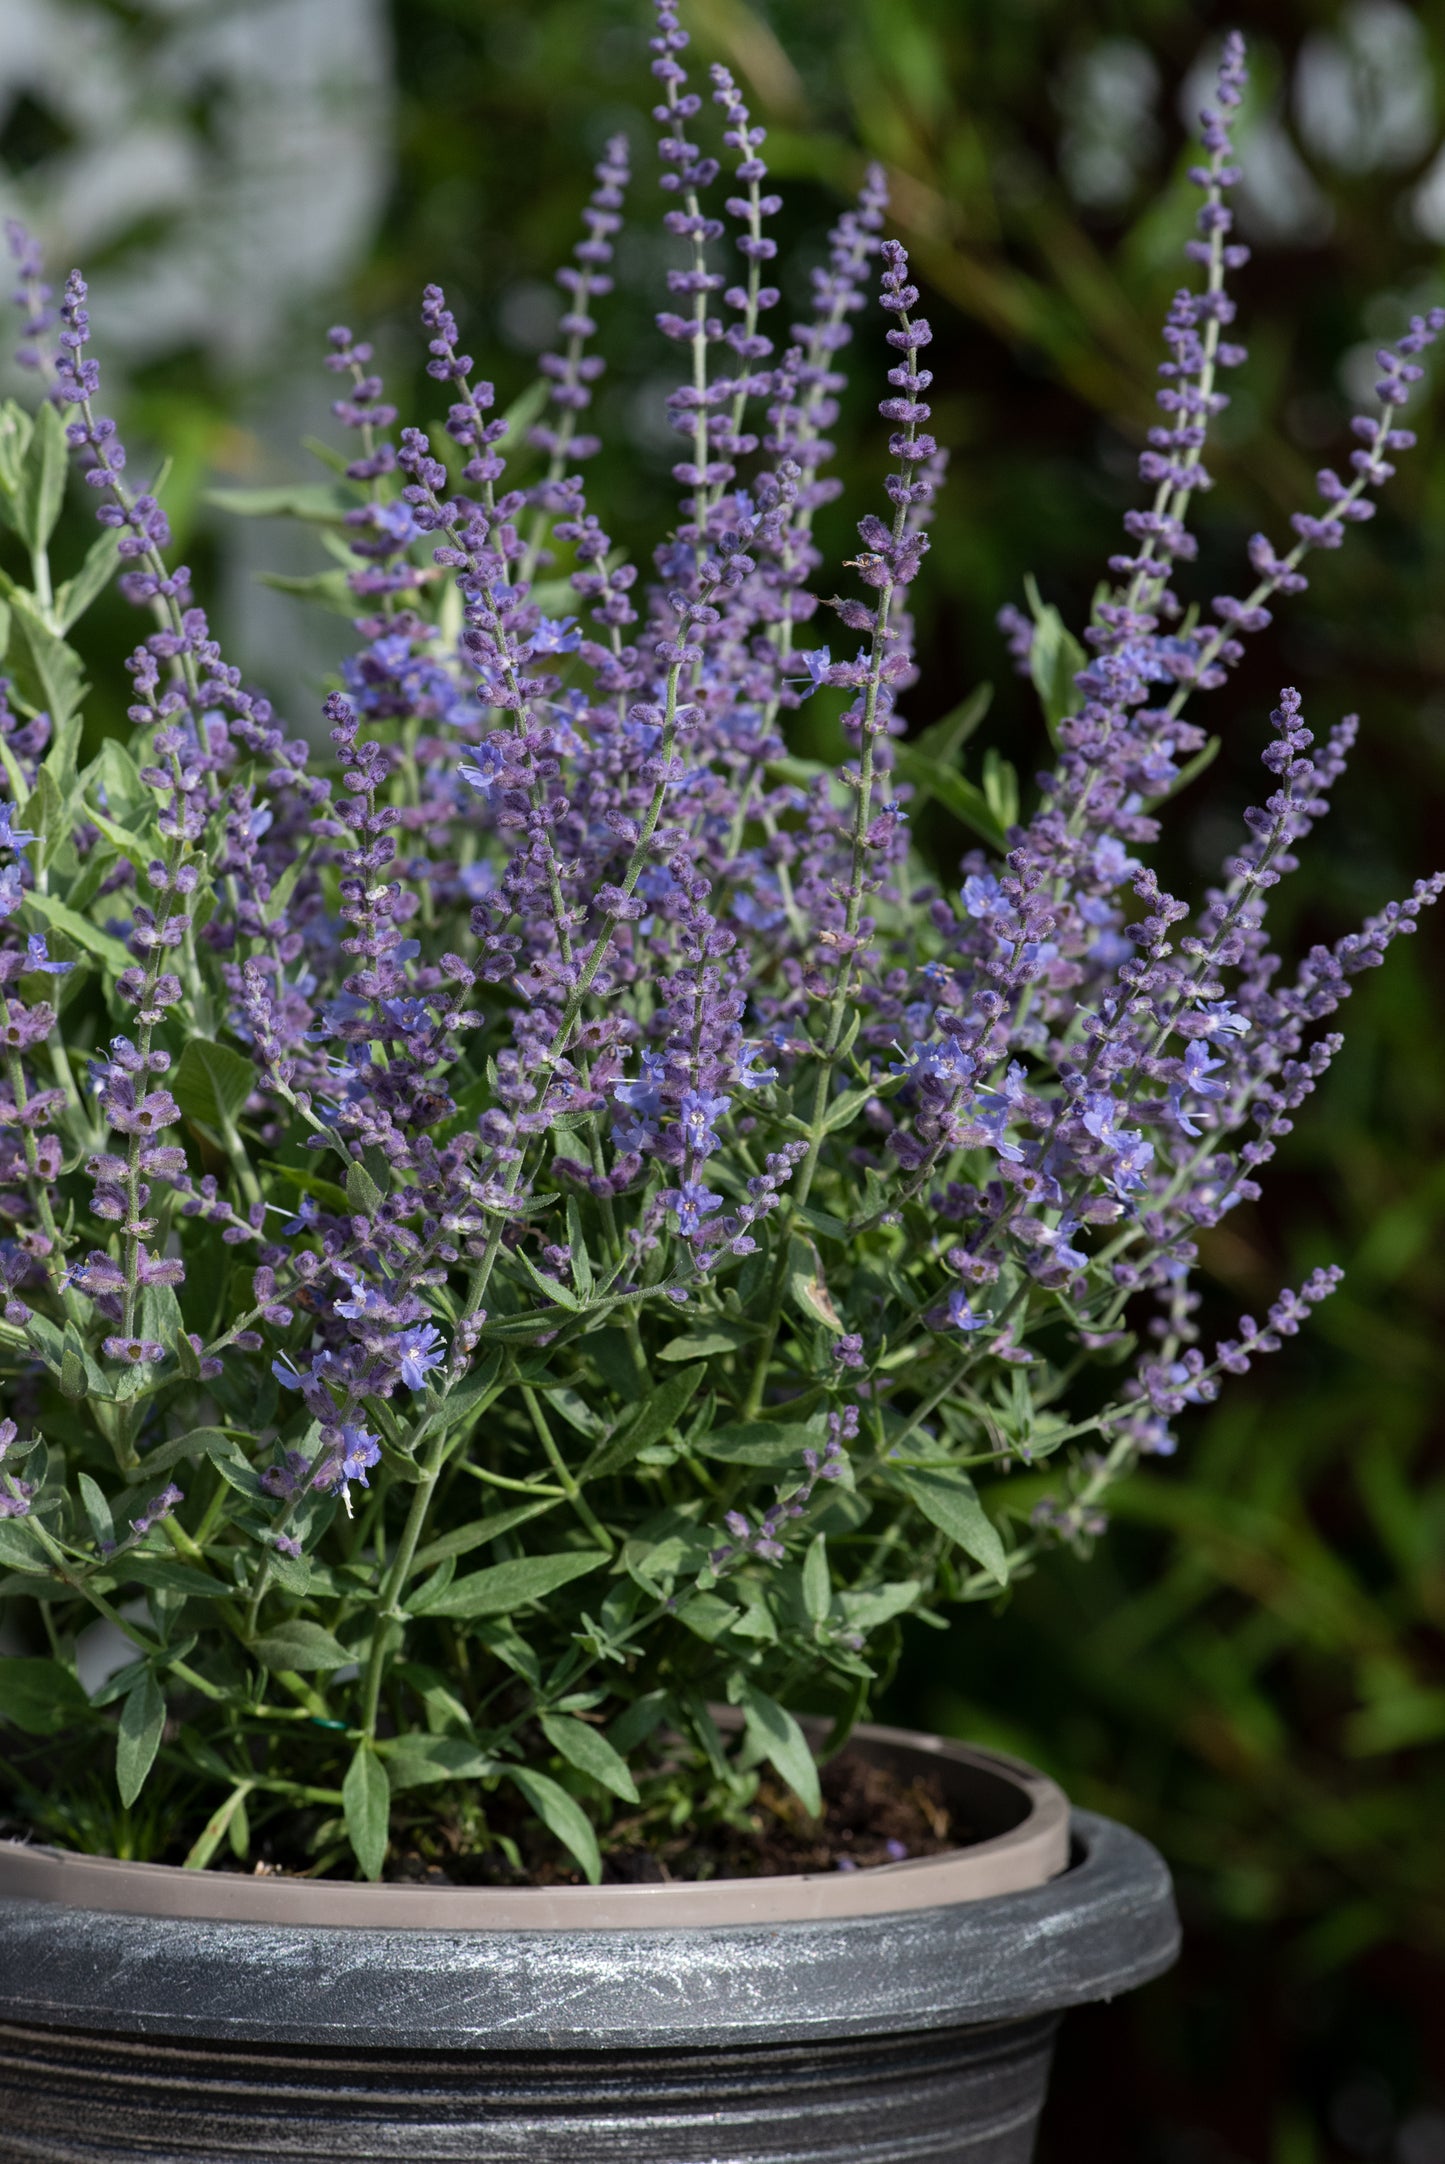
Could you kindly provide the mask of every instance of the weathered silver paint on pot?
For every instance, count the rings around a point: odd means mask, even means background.
[[[1028,2164],[1055,2030],[1064,2009],[1142,1984],[1174,1960],[1178,1937],[1167,1872],[1152,1848],[1113,1822],[1076,1812],[1069,1867],[1014,1890],[927,1902],[927,1875],[950,1858],[904,1867],[910,1905],[758,1918],[756,1889],[809,1882],[729,1882],[754,1905],[700,1924],[671,1923],[648,1902],[635,1924],[457,1925],[447,1892],[413,1894],[437,1905],[434,1921],[289,1922],[186,1917],[75,1905],[35,1889],[36,1857],[0,1844],[0,2164],[140,2164],[140,2159],[215,2164],[304,2157],[311,2164],[623,2164]],[[1037,1830],[1029,1774],[994,1756],[876,1731],[860,1747],[941,1774],[964,1809],[1001,1776],[1016,1783],[1015,1828]],[[885,1873],[839,1874],[859,1894]],[[668,1889],[602,1889],[617,1900]]]

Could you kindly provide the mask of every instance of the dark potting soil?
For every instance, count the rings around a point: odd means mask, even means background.
[[[792,1791],[766,1778],[740,1819],[669,1830],[650,1815],[615,1820],[604,1840],[604,1884],[684,1882],[865,1869],[965,1846],[980,1835],[952,1815],[936,1775],[907,1778],[846,1752],[821,1769],[822,1816],[813,1819]],[[508,1887],[584,1883],[570,1857],[517,1805],[510,1816],[504,1795],[488,1802],[490,1832],[510,1837],[519,1861],[515,1865],[493,1839],[480,1844],[466,1826],[445,1816],[398,1829],[385,1877],[396,1882]],[[351,1855],[338,1844],[319,1868],[309,1837],[315,1830],[313,1814],[300,1813],[286,1837],[259,1840],[260,1859],[239,1864],[223,1852],[209,1868],[257,1875],[350,1877]],[[55,1839],[0,1812],[0,1837]],[[152,1854],[147,1861],[181,1862],[185,1844],[173,1853]]]
[[[638,1839],[628,1842],[628,1821],[615,1822],[604,1856],[603,1882],[613,1884],[741,1878],[868,1868],[965,1846],[976,1835],[953,1819],[935,1776],[906,1779],[846,1753],[822,1769],[823,1815],[814,1820],[791,1791],[765,1780],[740,1824],[722,1823],[660,1835],[656,1827],[637,1826]],[[418,1850],[400,1855],[386,1876],[416,1882],[505,1885],[582,1883],[570,1860],[536,1841],[533,1823],[510,1830],[521,1846],[526,1870],[511,1870],[497,1850],[439,1856]]]

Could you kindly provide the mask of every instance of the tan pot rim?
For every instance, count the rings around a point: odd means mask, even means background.
[[[721,1927],[885,1915],[976,1901],[1043,1886],[1069,1864],[1069,1804],[1053,1780],[1006,1754],[914,1732],[871,1726],[858,1729],[848,1748],[905,1776],[931,1770],[941,1779],[950,1801],[986,1831],[982,1839],[943,1854],[851,1871],[658,1884],[533,1888],[450,1887],[305,1880],[127,1862],[0,1840],[0,1896],[56,1904],[75,1910],[215,1922],[445,1932],[618,1930]]]

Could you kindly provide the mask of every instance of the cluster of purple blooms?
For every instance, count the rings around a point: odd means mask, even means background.
[[[286,729],[219,650],[154,495],[136,489],[100,392],[81,277],[53,304],[32,244],[13,235],[29,364],[96,499],[125,593],[154,620],[130,661],[138,755],[111,746],[100,787],[75,776],[74,723],[0,688],[0,1037],[1,1344],[19,1407],[93,1394],[100,1431],[132,1484],[180,1419],[253,1436],[233,1520],[252,1606],[295,1598],[338,1503],[362,1487],[388,1627],[400,1614],[417,1547],[410,1501],[469,1459],[489,1494],[562,1497],[604,1555],[665,1501],[695,1584],[781,1570],[850,1493],[889,1482],[995,1437],[999,1471],[1032,1457],[1003,1410],[1074,1355],[1138,1343],[1119,1390],[1066,1432],[1094,1442],[1017,1525],[1011,1553],[1101,1530],[1108,1486],[1141,1455],[1173,1451],[1172,1420],[1292,1333],[1338,1275],[1322,1270],[1206,1355],[1190,1283],[1198,1234],[1246,1199],[1341,1042],[1329,1025],[1351,985],[1442,891],[1438,878],[1289,970],[1268,942],[1266,903],[1344,770],[1353,718],[1318,743],[1286,689],[1264,757],[1271,789],[1198,909],[1172,896],[1145,861],[1164,801],[1206,739],[1185,706],[1224,683],[1313,548],[1336,548],[1413,439],[1399,421],[1445,313],[1435,310],[1380,356],[1379,413],[1357,419],[1349,479],[1327,470],[1287,552],[1252,542],[1253,584],[1177,630],[1207,432],[1232,368],[1232,128],[1245,73],[1232,37],[1203,129],[1195,284],[1174,298],[1143,479],[1033,811],[943,887],[919,870],[896,756],[915,667],[908,603],[946,461],[929,430],[930,337],[876,170],[836,226],[804,320],[782,329],[764,139],[725,68],[711,71],[724,155],[705,150],[673,0],[659,0],[653,46],[666,228],[677,250],[659,323],[685,378],[668,399],[682,509],[646,576],[620,558],[585,487],[597,323],[629,181],[626,139],[608,144],[566,292],[545,417],[515,444],[438,288],[423,300],[429,372],[448,400],[445,443],[399,423],[366,344],[337,327],[326,356],[351,449],[337,493],[359,641],[325,707],[330,757]],[[626,1504],[586,1493],[586,1468],[685,1359],[717,1421],[814,1424],[771,1504],[634,1465]],[[839,492],[828,471],[846,348],[874,290],[882,309],[891,472],[859,531],[856,596],[819,602],[815,514]],[[111,1015],[77,1079],[49,992],[79,964],[104,971]],[[788,716],[826,692],[840,693],[841,767],[810,772],[788,754]],[[921,1584],[960,1520],[922,1509],[896,1551]],[[45,1524],[39,1484],[6,1467],[11,1420],[0,1425],[0,1518]],[[121,1551],[179,1525],[182,1489],[150,1482]],[[386,1651],[366,1658],[359,1726],[373,1736]],[[1037,626],[1011,609],[1002,630],[1027,675]],[[570,612],[542,606],[540,572],[570,581]],[[845,1671],[865,1642],[840,1619],[833,1654]],[[229,1303],[217,1314],[199,1279],[223,1266]],[[582,1474],[556,1439],[554,1411],[578,1433]],[[41,882],[30,808],[44,818],[50,882]],[[986,1541],[965,1593],[998,1581]]]

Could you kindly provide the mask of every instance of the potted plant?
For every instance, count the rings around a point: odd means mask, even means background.
[[[1285,555],[1256,538],[1250,591],[1185,613],[1172,589],[1231,342],[1231,138],[1244,55],[1230,38],[1203,134],[1195,285],[1175,298],[1141,508],[1079,644],[1036,592],[1003,625],[1053,743],[1032,810],[994,753],[970,782],[959,759],[986,699],[909,739],[898,705],[914,676],[907,605],[944,461],[928,431],[928,333],[876,172],[835,230],[807,323],[779,331],[763,136],[721,67],[714,158],[673,0],[658,0],[653,52],[673,269],[660,333],[679,348],[680,515],[645,580],[615,552],[582,483],[595,325],[629,175],[620,139],[601,164],[542,401],[497,418],[437,288],[422,309],[446,430],[398,429],[365,344],[330,334],[349,451],[303,488],[228,492],[232,510],[308,519],[335,560],[311,585],[357,625],[320,738],[288,733],[215,645],[154,494],[135,487],[100,395],[79,275],[54,310],[35,249],[13,234],[39,406],[0,416],[0,512],[10,533],[0,811],[4,1420],[0,1422],[0,2129],[6,2160],[188,2155],[1026,2159],[1059,2013],[1157,1974],[1177,1946],[1167,1874],[1149,1847],[1004,1757],[867,1725],[903,1619],[994,1600],[1052,1546],[1095,1541],[1112,1482],[1174,1446],[1174,1419],[1294,1331],[1337,1274],[1322,1270],[1210,1351],[1197,1342],[1194,1235],[1246,1196],[1340,1041],[1313,1031],[1442,887],[1438,880],[1284,975],[1265,935],[1266,901],[1343,767],[1352,720],[1317,744],[1285,690],[1264,753],[1269,796],[1197,912],[1165,891],[1145,860],[1162,810],[1214,748],[1186,712],[1385,481],[1436,311],[1381,356],[1380,407]],[[814,541],[846,344],[880,299],[892,465],[839,598]],[[85,683],[70,633],[113,576],[151,622],[131,661],[136,737],[78,763]],[[958,882],[934,883],[910,847],[908,811],[932,796],[976,836]],[[49,559],[70,454],[95,492],[101,535],[63,581]],[[836,689],[844,752],[833,770],[789,750],[789,716]]]

